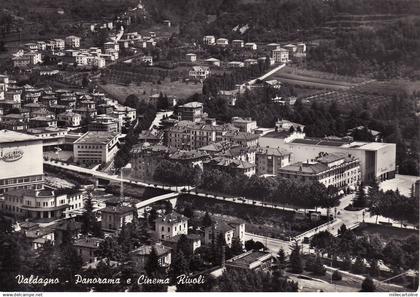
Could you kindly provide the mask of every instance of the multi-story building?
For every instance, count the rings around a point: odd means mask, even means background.
[[[132,172],[133,176],[141,180],[149,180],[153,179],[154,174],[157,167],[162,160],[168,159],[170,154],[174,153],[177,149],[164,146],[160,145],[150,145],[147,143],[135,146],[131,151],[131,158]]]
[[[204,231],[204,244],[209,245],[217,241],[218,236],[222,234],[228,246],[231,247],[233,239],[237,238],[243,245],[245,240],[245,223],[241,220],[231,221],[227,221],[213,217],[212,219],[214,223],[210,226],[206,227]]]
[[[229,131],[223,135],[223,140],[233,142],[231,143],[237,144],[243,146],[251,147],[252,146],[256,146],[260,137],[258,134],[248,133],[249,132],[233,131]]]
[[[114,157],[118,150],[118,144],[119,142],[117,133],[108,132],[100,131],[89,131],[84,134],[77,140],[73,143],[74,161],[79,162],[85,164],[98,164],[110,162]]]
[[[74,36],[69,36],[65,38],[65,45],[69,48],[79,48],[80,46],[80,37]]]
[[[193,66],[191,70],[189,72],[189,77],[193,79],[202,81],[206,79],[210,74],[210,68],[206,66]]]
[[[208,36],[204,36],[203,39],[203,43],[207,45],[211,45],[215,44],[215,37],[210,35]]]
[[[212,143],[225,140],[225,136],[228,132],[237,131],[239,130],[230,124],[216,125],[215,121],[206,120],[206,123],[196,123],[189,121],[182,121],[172,127],[168,128],[165,132],[165,142],[167,146],[187,150],[197,149]]]
[[[252,50],[257,50],[257,44],[252,42],[248,42],[250,43],[245,43],[244,47],[247,49]]]
[[[233,47],[231,48],[243,48],[244,46],[244,41],[242,40],[232,40],[231,46]]]
[[[13,66],[19,68],[29,67],[32,66],[42,63],[42,54],[36,51],[32,51],[30,52],[25,53],[21,56],[17,56],[13,58],[12,57],[13,62]]]
[[[225,38],[218,38],[216,41],[216,45],[221,47],[225,47],[229,45],[229,40]]]
[[[163,216],[155,220],[155,231],[157,234],[159,239],[168,239],[178,235],[187,234],[188,232],[188,218],[182,215],[175,212],[171,213]]]
[[[101,216],[101,226],[103,230],[107,231],[111,231],[111,232],[120,230],[125,223],[131,223],[134,217],[134,208],[122,205],[118,205],[116,206],[108,206],[100,210]]]
[[[99,249],[100,244],[104,241],[104,239],[95,237],[83,237],[85,238],[80,238],[75,240],[73,244],[74,247],[78,255],[82,260],[83,264],[86,264],[95,262],[98,260],[97,253]]]
[[[325,153],[332,154],[339,153],[353,156],[359,160],[361,171],[361,179],[365,184],[374,180],[381,181],[388,179],[394,178],[396,170],[396,144],[390,143],[379,143],[375,142],[371,143],[365,142],[353,141],[349,139],[310,138],[293,138],[287,140],[275,137],[265,137],[268,135],[259,138],[259,143],[261,147],[281,148],[293,152],[291,162],[305,162],[309,160],[317,158],[321,154]]]
[[[224,157],[216,157],[212,159],[203,162],[204,171],[218,169],[216,170],[224,171],[230,174],[236,175],[237,174],[242,174],[250,177],[256,173],[256,165],[248,162],[236,159],[232,159]]]
[[[98,116],[97,116],[95,120],[94,120],[88,124],[88,130],[91,131],[103,131],[116,133],[120,133],[121,129],[120,122],[116,119],[110,116],[104,115],[100,115]]]
[[[241,68],[245,67],[245,63],[244,62],[236,61],[232,61],[227,63],[228,68]]]
[[[53,49],[56,50],[60,51],[64,50],[65,46],[65,40],[61,39],[53,39],[53,40],[49,42],[53,45]]]
[[[306,54],[306,44],[304,43],[299,43],[298,42],[297,47],[296,53],[299,54]]]
[[[57,118],[58,122],[64,123],[65,126],[70,127],[76,127],[80,126],[81,122],[81,115],[77,113],[71,112],[67,111],[69,112],[66,112],[58,114]]]
[[[0,193],[15,189],[42,189],[44,180],[43,177],[43,151],[42,140],[36,137],[21,133],[7,130],[0,130]]]
[[[58,193],[51,190],[17,189],[19,190],[11,190],[5,193],[5,197],[2,205],[2,209],[5,213],[12,214],[20,218],[29,218],[35,220],[39,219],[54,220],[65,218],[67,210],[75,210],[83,208],[83,197],[82,193],[77,191],[67,194],[58,192]]]
[[[235,144],[229,142],[231,145],[231,147],[226,149],[214,155],[215,156],[219,157],[223,157],[231,159],[235,159],[240,161],[244,161],[255,165],[257,147],[253,146],[243,146]]]
[[[289,60],[289,51],[286,49],[282,48],[278,48],[273,50],[272,51],[272,57],[276,63],[287,63]]]
[[[259,147],[256,152],[256,174],[260,176],[265,174],[272,175],[277,175],[279,169],[283,167],[288,166],[291,162],[291,152],[278,148],[272,148],[268,147],[264,148]]]
[[[324,153],[315,159],[304,162],[297,162],[278,169],[277,175],[286,178],[296,179],[303,182],[310,181],[317,181],[325,185],[326,187],[333,186],[339,189],[347,188],[351,188],[355,189],[360,182],[361,175],[360,170],[360,163],[358,159],[352,156],[342,154]]]
[[[240,130],[238,131],[244,132],[253,133],[256,128],[257,130],[257,122],[253,120],[250,118],[246,118],[234,117],[231,122],[233,126],[237,127]]]
[[[190,53],[186,54],[186,60],[189,62],[195,62],[197,59],[197,55],[193,53]]]
[[[196,122],[200,121],[203,117],[203,103],[199,102],[190,102],[185,104],[178,107],[178,110],[181,120],[188,121]]]
[[[153,249],[158,258],[158,263],[161,268],[168,268],[171,264],[171,249],[165,246],[160,243],[157,243],[153,245],[144,245],[132,251],[130,251],[130,255],[135,259],[140,267],[145,267],[149,260],[149,259]]]

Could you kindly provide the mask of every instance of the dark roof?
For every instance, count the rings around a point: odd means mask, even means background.
[[[85,237],[87,238],[83,238],[77,239],[75,240],[73,245],[77,247],[95,248],[99,248],[99,244],[105,240],[100,238],[94,237]]]
[[[104,212],[109,213],[113,213],[124,214],[129,213],[133,211],[133,209],[132,207],[124,206],[108,206],[110,207],[106,207],[100,210],[103,214]]]
[[[284,156],[291,155],[291,152],[288,151],[284,149],[278,148],[264,147],[266,148],[260,147],[259,147],[256,152],[256,154],[259,154],[273,156]]]
[[[186,221],[189,219],[183,215],[176,212],[172,212],[170,213],[165,215],[161,217],[156,219],[156,222],[163,223],[177,223],[181,221]]]
[[[160,256],[164,255],[170,252],[171,250],[172,249],[168,247],[161,244],[155,244],[153,245],[144,245],[132,251],[129,252],[132,254],[138,255],[141,256],[147,256],[151,254],[153,247],[155,250],[157,255]]]

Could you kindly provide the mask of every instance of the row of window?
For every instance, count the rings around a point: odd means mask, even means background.
[[[41,181],[43,180],[43,176],[41,175],[37,175],[39,176],[34,176],[18,178],[6,179],[0,180],[0,186],[3,185],[7,185],[25,183],[37,181]]]

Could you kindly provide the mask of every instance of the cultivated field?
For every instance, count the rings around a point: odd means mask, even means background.
[[[303,88],[315,89],[334,90],[347,90],[352,87],[355,87],[356,85],[365,81],[365,79],[361,78],[337,75],[329,73],[296,68],[294,67],[285,67],[266,79],[268,80],[275,79],[280,81],[285,82],[291,85],[297,86]]]
[[[100,85],[101,88],[107,93],[114,98],[123,103],[128,96],[133,94],[137,96],[142,99],[146,99],[150,96],[154,94],[158,94],[161,92],[169,96],[174,96],[180,99],[188,97],[196,93],[201,93],[202,89],[202,85],[199,83],[187,83],[180,81],[173,81],[165,80],[158,84],[154,84],[151,82],[144,82],[137,84],[132,83],[128,86],[119,84],[112,84]]]

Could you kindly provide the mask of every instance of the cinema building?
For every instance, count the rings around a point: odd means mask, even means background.
[[[8,130],[0,130],[0,195],[9,190],[24,189],[43,189],[43,148],[42,139],[30,135]]]

